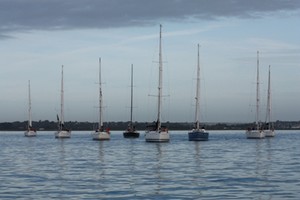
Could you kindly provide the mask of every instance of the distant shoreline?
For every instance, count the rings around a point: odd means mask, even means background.
[[[223,123],[203,123],[202,125],[208,130],[245,130],[250,127],[254,125],[254,123]],[[97,127],[97,123],[93,122],[84,122],[70,121],[65,123],[65,127],[75,131],[86,131],[95,129]],[[0,122],[0,131],[21,131],[27,129],[27,121],[20,122],[19,120],[14,122]],[[39,131],[52,131],[57,130],[57,122],[45,120],[43,121],[33,121],[33,128]],[[275,129],[280,130],[300,130],[300,121],[277,121],[273,123]],[[167,126],[170,130],[189,130],[193,128],[194,123],[190,122],[163,122],[163,124]],[[108,122],[104,123],[104,127],[108,127],[112,130],[119,131],[125,130],[127,127],[129,122]],[[149,122],[134,122],[137,130],[144,130],[146,126],[150,124]]]

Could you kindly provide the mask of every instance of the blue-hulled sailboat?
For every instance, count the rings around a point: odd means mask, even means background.
[[[188,133],[189,141],[207,141],[209,137],[209,133],[206,131],[204,127],[201,127],[200,129],[200,122],[199,117],[200,111],[199,113],[200,103],[200,64],[199,47],[200,47],[198,43],[198,57],[197,62],[197,77],[196,90],[196,94],[195,101],[196,99],[195,117],[195,124],[193,129]]]

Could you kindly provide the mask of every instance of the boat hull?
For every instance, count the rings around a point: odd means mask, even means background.
[[[70,138],[71,136],[71,131],[63,130],[61,131],[59,131],[55,132],[55,138]]]
[[[188,133],[189,141],[207,141],[209,137],[209,133],[202,130],[192,130],[192,131]]]
[[[273,130],[266,130],[264,131],[265,133],[265,137],[274,137],[275,135],[275,131]]]
[[[37,132],[32,130],[28,130],[24,132],[24,136],[27,137],[34,137],[38,134],[35,133]]]
[[[139,132],[133,131],[125,131],[127,132],[123,132],[123,137],[126,138],[139,138],[140,134]]]
[[[147,131],[145,134],[145,141],[148,142],[169,142],[169,133],[166,131]]]
[[[95,140],[110,140],[110,133],[106,132],[102,131],[104,132],[100,132],[96,131],[92,133],[92,139]]]
[[[247,139],[261,139],[265,138],[265,134],[264,131],[260,130],[248,130],[247,129],[246,134]]]

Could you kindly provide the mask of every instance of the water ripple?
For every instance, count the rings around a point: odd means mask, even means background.
[[[63,140],[55,139],[52,132],[40,132],[36,138],[25,138],[21,132],[0,132],[0,171],[0,199],[48,199],[52,198],[63,199],[274,199],[299,199],[300,179],[300,150],[296,141],[300,139],[300,134],[295,131],[280,131],[274,138],[259,140],[246,140],[243,131],[210,131],[210,141],[204,142],[188,142],[186,132],[177,131],[172,133],[170,143],[146,143],[143,137],[136,139],[123,139],[122,132],[112,132],[111,141],[92,141],[89,132],[73,132],[72,138]]]

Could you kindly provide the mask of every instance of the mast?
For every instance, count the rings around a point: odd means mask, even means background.
[[[29,90],[28,95],[29,95],[28,98],[29,96],[28,109],[28,116],[29,114],[28,118],[29,116],[28,124],[28,128],[31,128],[32,127],[32,123],[31,108],[31,97],[30,84],[30,80],[28,80],[28,92]]]
[[[62,65],[61,80],[61,127],[64,123],[64,92],[63,77],[63,68],[64,66]]]
[[[99,58],[99,122],[98,126],[99,130],[102,128],[103,124],[102,117],[103,119],[102,112],[103,103],[102,96],[102,90],[101,75],[101,58]]]
[[[161,43],[162,37],[162,26],[160,23],[160,27],[159,42],[159,72],[158,89],[158,108],[157,125],[157,130],[159,130],[161,126],[161,112],[162,96],[162,74],[163,70],[162,59],[162,47]]]
[[[198,47],[197,66],[197,75],[196,92],[196,98],[195,96],[196,104],[195,117],[196,127],[197,131],[200,127],[199,126],[200,122],[199,117],[199,111],[200,103],[199,105],[200,97],[199,99],[200,93],[200,60],[199,49],[200,45],[198,43]]]
[[[259,93],[259,51],[257,51],[257,78],[256,87],[257,85],[256,90],[256,122],[257,130],[261,129],[260,128],[259,121],[259,100],[260,102]]]
[[[270,120],[271,116],[271,87],[270,82],[271,82],[270,78],[271,80],[270,75],[271,75],[270,68],[271,66],[269,65],[268,81],[268,89],[267,104],[267,118],[266,120],[268,124],[268,129],[270,130],[271,128],[271,123],[270,125],[271,118]]]
[[[131,66],[131,103],[130,118],[130,126],[132,126],[133,116],[133,63]]]

